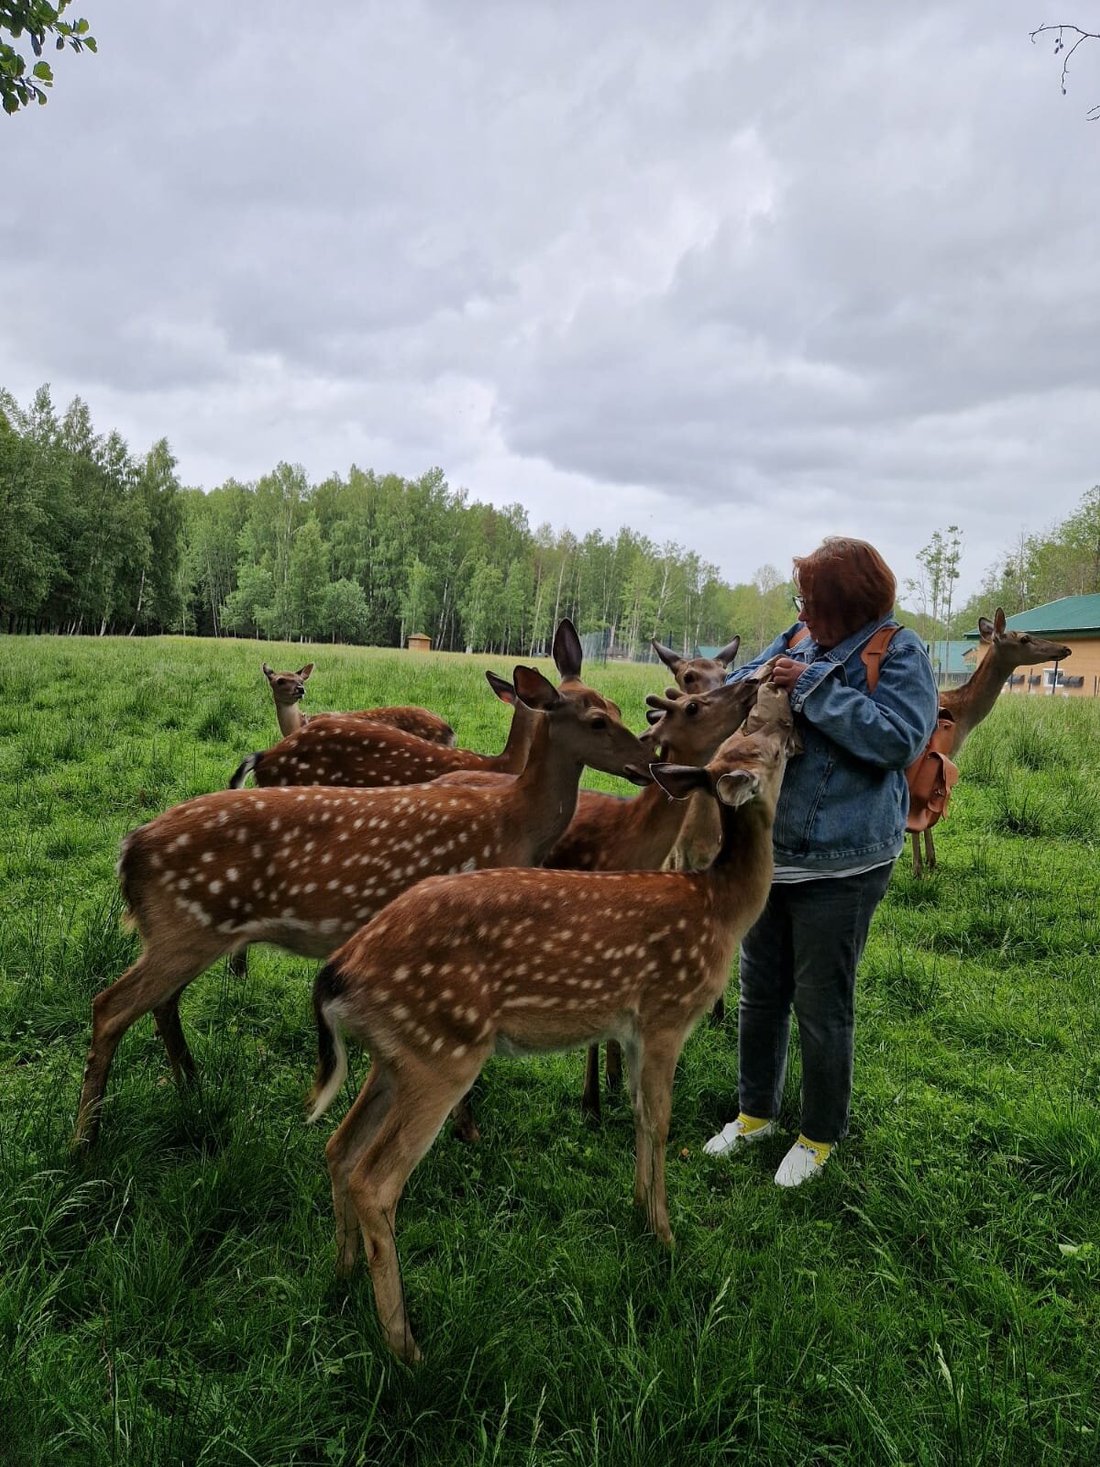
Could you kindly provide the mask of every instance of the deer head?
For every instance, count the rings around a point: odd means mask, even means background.
[[[270,686],[277,706],[290,707],[301,701],[305,695],[305,684],[315,667],[315,663],[308,663],[295,672],[275,672],[265,661],[262,665],[262,670]]]
[[[703,694],[719,686],[724,682],[729,667],[735,660],[740,644],[740,637],[735,637],[728,645],[719,650],[714,658],[683,658],[666,646],[653,639],[651,645],[661,660],[670,670],[679,688],[688,694]]]
[[[979,616],[979,632],[981,641],[990,647],[990,655],[996,658],[998,666],[1003,665],[1006,669],[1067,659],[1071,654],[1071,649],[1063,644],[1058,644],[1040,636],[1026,632],[1007,630],[1004,609],[996,608],[994,620]]]

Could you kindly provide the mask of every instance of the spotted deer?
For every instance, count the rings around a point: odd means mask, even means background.
[[[411,706],[381,707],[359,710],[343,715],[384,724],[412,733],[431,742],[453,747],[455,743],[455,730],[443,719],[426,708]],[[315,663],[308,663],[296,671],[276,672],[264,661],[262,670],[271,688],[281,735],[287,737],[309,722],[311,718],[301,712],[300,705],[306,694],[305,685],[315,668]]]
[[[538,670],[520,665],[513,671],[516,695],[537,717],[525,768],[507,788],[418,785],[395,788],[340,789],[325,787],[225,791],[188,800],[132,833],[123,843],[118,875],[129,914],[143,941],[140,957],[115,983],[97,995],[75,1135],[76,1143],[93,1140],[112,1059],[120,1038],[137,1019],[151,1010],[176,1079],[190,1078],[196,1070],[180,1025],[178,1001],[187,985],[221,956],[252,942],[270,942],[301,956],[324,958],[394,897],[429,875],[495,866],[527,866],[539,863],[561,835],[575,808],[580,775],[586,765],[645,784],[647,752],[600,695],[573,678],[558,691]]]
[[[658,870],[664,865],[698,796],[686,801],[670,800],[660,786],[652,785],[631,799],[590,791],[581,791],[573,821],[543,864],[545,868],[596,871]],[[651,697],[646,699],[657,719],[641,737],[641,742],[669,763],[703,766],[724,740],[737,730],[754,705],[761,682],[749,678],[741,683],[722,686],[703,696],[677,699]],[[587,1050],[581,1111],[594,1119],[600,1117],[599,1046],[594,1044]],[[610,1090],[620,1089],[622,1070],[621,1046],[609,1039],[606,1052],[606,1083]]]
[[[251,772],[257,787],[332,785],[366,787],[419,784],[456,771],[519,774],[526,764],[532,723],[517,706],[504,749],[498,755],[486,755],[471,750],[443,747],[396,728],[365,722],[356,715],[319,715],[269,749],[245,757],[230,780],[230,789],[240,789]],[[555,632],[552,654],[562,680],[563,689],[572,684],[580,685],[583,650],[573,623],[565,617]],[[504,701],[509,701],[506,682],[487,672],[491,686]]]
[[[326,1147],[336,1222],[338,1271],[347,1274],[357,1259],[361,1234],[386,1344],[405,1362],[421,1358],[408,1321],[395,1238],[396,1210],[405,1184],[457,1102],[493,1053],[534,1054],[616,1038],[628,1053],[636,1138],[635,1201],[662,1242],[673,1243],[665,1190],[665,1157],[675,1065],[687,1035],[722,987],[737,943],[764,907],[772,877],[772,825],[793,722],[777,703],[774,721],[752,734],[734,734],[705,769],[656,763],[651,772],[676,798],[705,787],[720,804],[724,839],[713,863],[706,871],[609,873],[539,870],[505,870],[438,877],[405,893],[336,952],[314,982],[319,1051],[311,1121],[323,1114],[342,1087],[347,1068],[344,1034],[370,1050],[371,1068],[363,1088]]]
[[[940,709],[953,726],[953,738],[949,752],[953,760],[968,735],[992,710],[1007,680],[1017,667],[1059,662],[1071,656],[1071,648],[1036,635],[1007,629],[1005,611],[997,607],[993,620],[979,616],[979,635],[988,650],[970,678],[960,686],[940,693]],[[933,832],[930,827],[924,830],[924,861],[921,855],[921,831],[912,831],[914,874],[918,876],[935,868],[936,860]]]
[[[680,834],[666,858],[669,867],[676,870],[695,869],[709,865],[720,839],[720,828],[715,802],[704,796],[697,796],[689,801]],[[735,637],[728,645],[718,651],[715,658],[683,658],[655,640],[651,645],[672,673],[678,689],[686,695],[703,695],[723,685],[728,671],[735,661],[740,645],[740,637]]]
[[[697,657],[685,658],[653,638],[651,645],[663,663],[669,668],[679,689],[688,694],[703,694],[724,683],[728,672],[735,660],[740,646],[740,637],[734,637],[731,642],[717,652],[714,658]]]

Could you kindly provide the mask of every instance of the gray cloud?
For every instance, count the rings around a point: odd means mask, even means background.
[[[910,13],[879,5],[606,3],[334,4],[313,31],[286,1],[230,9],[120,0],[94,19],[100,55],[66,61],[48,107],[2,123],[9,214],[0,223],[5,290],[0,381],[26,399],[41,380],[88,398],[99,427],[119,427],[138,448],[167,434],[189,482],[252,477],[288,457],[317,477],[356,462],[413,474],[436,462],[477,497],[525,502],[532,517],[580,532],[628,523],[652,538],[690,544],[737,580],[838,530],[876,538],[903,579],[937,525],[963,525],[969,590],[1002,546],[1069,513],[1098,474],[1100,271],[1095,252],[1097,135],[1082,114],[1100,95],[1100,59],[1082,51],[1069,99],[1060,96],[1055,58],[1026,40],[1037,16],[1022,0],[929,3]]]

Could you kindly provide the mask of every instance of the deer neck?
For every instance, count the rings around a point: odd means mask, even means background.
[[[276,710],[281,736],[286,737],[298,731],[307,721],[301,711],[298,703],[286,704],[275,702]]]
[[[722,836],[720,849],[708,871],[702,874],[709,878],[710,888],[722,908],[728,908],[731,915],[751,904],[758,911],[762,909],[773,879],[774,865],[772,836],[774,811],[769,810],[765,801],[756,800],[735,809],[719,802]]]
[[[488,771],[520,775],[525,768],[530,756],[536,726],[545,722],[543,716],[532,711],[517,700],[504,748],[499,755],[486,756],[480,766]]]
[[[941,695],[940,703],[954,718],[956,728],[954,750],[958,749],[971,730],[990,713],[996,702],[1005,680],[1017,665],[1011,647],[1000,648],[992,646],[967,682],[956,689]]]
[[[523,831],[532,851],[531,865],[540,865],[564,832],[575,814],[583,763],[552,738],[549,716],[540,716],[532,731],[530,746],[524,769],[502,799],[507,821]]]

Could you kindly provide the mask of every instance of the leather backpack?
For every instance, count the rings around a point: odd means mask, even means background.
[[[918,833],[929,829],[946,815],[952,791],[959,778],[958,768],[950,758],[955,742],[956,728],[952,716],[942,706],[938,712],[936,726],[925,748],[905,771],[910,797],[906,833]],[[883,626],[871,636],[860,654],[865,668],[869,692],[873,693],[877,685],[881,660],[899,627]],[[798,644],[809,634],[803,625],[788,642],[789,648]]]

